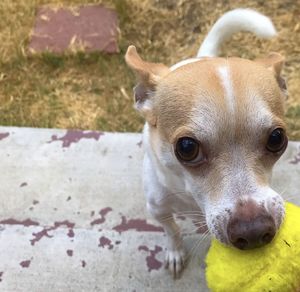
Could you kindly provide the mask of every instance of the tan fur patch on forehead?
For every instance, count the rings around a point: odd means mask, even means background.
[[[192,114],[201,104],[203,107],[208,106],[207,110],[211,112],[214,108],[222,110],[225,106],[225,103],[223,98],[223,89],[219,81],[216,69],[216,64],[225,62],[223,59],[213,58],[215,59],[205,59],[201,61],[185,65],[172,72],[159,84],[154,102],[154,109],[158,118],[158,125],[160,130],[171,136],[180,127],[181,127],[193,124],[194,118]]]
[[[229,62],[233,85],[236,98],[237,106],[242,112],[249,108],[244,106],[251,103],[255,106],[255,98],[264,102],[269,108],[272,114],[280,118],[283,118],[284,112],[283,103],[284,105],[284,97],[277,83],[273,72],[260,64],[255,62],[238,58],[231,58]]]
[[[232,127],[230,123],[234,118],[235,124],[235,131],[238,136],[244,131],[244,127],[249,123],[260,122],[259,118],[260,110],[262,115],[267,113],[280,121],[283,119],[283,100],[281,92],[271,71],[259,64],[255,62],[238,58],[212,58],[188,64],[181,67],[172,72],[163,79],[158,86],[156,95],[154,99],[154,110],[158,120],[158,130],[164,134],[169,141],[174,140],[174,135],[178,134],[178,129],[190,127],[192,132],[198,130],[202,127],[203,129],[216,126],[225,128]],[[220,74],[220,69],[228,75],[229,85],[233,87],[230,92],[234,95],[229,99],[225,96],[228,92]],[[233,102],[234,106],[228,108],[228,102]],[[232,112],[233,107],[235,113],[233,117]],[[201,120],[200,114],[204,116]],[[210,121],[211,125],[207,125]]]

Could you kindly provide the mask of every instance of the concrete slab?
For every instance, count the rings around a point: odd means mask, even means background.
[[[38,8],[35,25],[31,37],[29,45],[29,50],[31,53],[47,51],[51,52],[60,53],[67,51],[86,51],[84,52],[100,51],[110,53],[116,53],[119,51],[117,42],[118,24],[118,20],[116,12],[112,9],[108,9],[100,5],[85,5],[87,6],[70,7],[56,7],[42,6]]]
[[[0,195],[0,291],[201,291],[207,291],[204,274],[204,258],[209,245],[209,240],[196,233],[194,225],[186,220],[178,220],[185,230],[185,244],[190,253],[194,254],[193,259],[188,266],[181,279],[174,281],[163,268],[165,238],[161,229],[153,219],[147,214],[141,184],[142,151],[140,134],[127,134],[40,129],[0,127],[0,170],[1,174]],[[274,175],[274,187],[295,203],[300,203],[299,193],[300,185],[300,143],[291,142],[286,152],[276,167]],[[196,248],[200,240],[201,244]]]

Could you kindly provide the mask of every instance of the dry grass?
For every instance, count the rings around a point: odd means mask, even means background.
[[[50,54],[32,57],[27,57],[26,48],[34,19],[37,6],[47,2],[40,0],[1,0],[0,8],[0,124],[5,125],[97,129],[113,131],[140,131],[142,126],[142,119],[132,110],[131,89],[134,84],[134,77],[125,65],[123,56],[129,44],[135,44],[144,58],[153,61],[159,61],[170,65],[184,58],[194,56],[201,41],[215,20],[224,12],[237,7],[252,7],[271,17],[279,33],[276,39],[269,41],[262,41],[247,33],[240,33],[224,46],[223,56],[239,56],[249,58],[255,58],[266,54],[271,51],[279,51],[287,57],[285,72],[290,94],[287,104],[287,117],[290,139],[300,139],[300,20],[300,2],[291,0],[249,1],[216,1],[200,0],[195,1],[183,0],[105,0],[101,1],[83,0],[71,1],[63,0],[51,1],[51,5],[75,5],[87,3],[103,3],[108,6],[116,8],[119,14],[121,31],[119,41],[121,51],[119,55],[108,56],[99,54],[86,55],[82,53],[74,55],[57,56]]]

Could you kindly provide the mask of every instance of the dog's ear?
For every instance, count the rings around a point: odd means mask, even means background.
[[[134,93],[135,105],[136,109],[140,112],[151,125],[156,126],[156,117],[153,111],[153,98],[158,82],[159,84],[160,79],[167,75],[171,71],[168,67],[160,63],[153,63],[147,62],[141,59],[136,50],[135,46],[129,46],[126,53],[125,58],[127,64],[134,72],[137,78],[138,82],[134,89]]]
[[[284,94],[287,96],[287,88],[285,80],[281,75],[281,72],[284,65],[285,59],[281,54],[273,52],[274,53],[270,53],[267,57],[260,59],[256,59],[255,61],[263,65],[274,72],[274,75],[276,79],[279,86]]]

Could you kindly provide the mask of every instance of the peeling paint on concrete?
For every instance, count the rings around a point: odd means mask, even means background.
[[[7,131],[7,133],[0,133],[0,141],[8,137],[10,135]]]
[[[28,268],[30,266],[31,260],[25,260],[20,262],[20,266],[23,268]]]
[[[44,237],[52,238],[54,236],[49,235],[48,232],[51,231],[55,230],[60,227],[63,226],[65,226],[69,228],[68,234],[67,234],[69,237],[70,230],[74,229],[75,223],[72,223],[66,220],[65,221],[59,222],[55,222],[53,226],[45,228],[39,232],[31,234],[35,237],[34,238],[30,240],[32,246],[36,244],[35,243],[39,241]]]
[[[105,216],[110,212],[112,211],[112,208],[108,207],[105,208],[99,211],[99,214],[101,217],[92,221],[90,224],[93,226],[94,225],[101,224],[105,222],[106,218]]]
[[[156,255],[163,250],[162,247],[156,245],[154,250],[149,249],[147,246],[143,245],[142,245],[138,247],[139,252],[140,251],[145,251],[149,253],[150,253],[146,258],[146,262],[148,269],[149,273],[150,272],[153,270],[158,270],[162,267],[163,263],[157,259],[156,260]]]
[[[67,234],[68,237],[73,238],[75,235],[73,229],[69,229],[68,233]]]
[[[12,218],[8,218],[10,219],[5,219],[1,221],[0,220],[0,224],[13,225],[21,225],[25,227],[34,226],[38,226],[39,224],[39,223],[30,219],[22,220],[24,221],[14,219]]]
[[[111,240],[108,238],[104,236],[101,236],[99,239],[99,245],[97,246],[104,248],[107,246],[109,250],[113,249],[113,245]]]
[[[148,222],[144,219],[132,219],[126,220],[128,219],[124,216],[122,216],[122,222],[118,225],[112,228],[120,233],[130,230],[135,230],[139,232],[162,232],[164,231],[162,227],[147,223]]]
[[[104,135],[104,133],[95,131],[85,132],[87,131],[77,130],[67,130],[66,134],[61,137],[56,136],[58,135],[54,135],[51,137],[51,141],[47,142],[50,143],[60,141],[64,142],[62,144],[62,145],[63,148],[67,148],[71,146],[72,143],[78,143],[80,140],[85,139],[93,139],[97,141],[99,140],[100,136]]]

